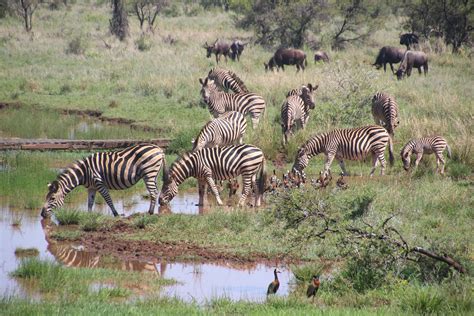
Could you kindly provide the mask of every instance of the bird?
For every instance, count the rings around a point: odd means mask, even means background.
[[[345,174],[341,173],[340,177],[337,181],[336,184],[338,188],[343,189],[343,190],[348,188],[348,185],[345,179],[344,180],[344,175]]]
[[[267,291],[267,295],[274,294],[276,293],[279,287],[280,283],[278,279],[277,273],[282,273],[276,269],[274,269],[274,279],[269,285]]]
[[[313,300],[319,288],[320,284],[319,276],[317,275],[313,275],[312,278],[311,282],[308,287],[307,290],[307,296],[308,298],[313,297]]]

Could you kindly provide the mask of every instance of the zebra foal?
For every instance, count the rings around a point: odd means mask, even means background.
[[[326,156],[326,161],[324,167],[324,176],[328,175],[329,170],[333,160],[337,159],[344,175],[347,175],[344,159],[355,160],[361,160],[370,154],[372,155],[372,169],[369,176],[373,176],[379,161],[381,165],[381,175],[384,175],[385,166],[386,164],[384,154],[387,143],[389,144],[390,165],[393,165],[393,146],[391,138],[385,129],[379,126],[366,126],[357,128],[343,129],[338,129],[325,133],[319,134],[313,137],[300,147],[297,153],[293,168],[293,172],[301,172],[307,167],[310,158],[324,152]]]
[[[197,151],[205,147],[211,147],[229,145],[238,140],[239,144],[242,144],[242,139],[245,133],[247,126],[246,120],[243,114],[235,111],[230,111],[217,118],[213,119],[206,124],[201,130],[193,144],[193,151]]]
[[[41,212],[41,217],[49,217],[53,209],[57,208],[63,205],[65,197],[68,193],[78,186],[83,185],[88,189],[88,210],[91,211],[94,203],[95,197],[97,190],[101,194],[110,208],[114,216],[119,215],[114,206],[111,198],[109,194],[109,189],[114,190],[120,190],[129,188],[143,178],[147,189],[150,195],[150,204],[149,213],[153,214],[156,203],[157,193],[156,179],[161,167],[165,164],[164,153],[160,147],[150,144],[140,144],[119,151],[109,152],[102,152],[96,153],[74,163],[60,174],[55,181],[48,185],[48,192],[46,197],[46,201]]]
[[[207,185],[209,185],[219,205],[223,204],[216,186],[215,181],[233,179],[240,175],[242,176],[243,187],[242,194],[239,200],[239,206],[244,204],[248,195],[251,191],[252,185],[257,181],[257,173],[259,173],[258,187],[258,191],[256,195],[255,205],[259,207],[264,187],[266,175],[265,168],[265,159],[262,151],[255,146],[243,144],[244,145],[204,148],[198,151],[185,154],[174,162],[169,171],[165,169],[163,173],[163,185],[159,200],[160,205],[168,204],[178,192],[178,186],[186,179],[190,177],[194,177],[198,179],[199,187],[199,204],[203,206]]]
[[[210,70],[207,76],[207,78],[214,81],[217,87],[225,91],[226,92],[230,90],[235,93],[249,93],[249,91],[242,80],[233,72],[229,70],[224,69],[215,67]]]
[[[308,86],[303,86],[299,89],[295,89],[296,94],[288,96],[284,103],[282,104],[281,113],[281,123],[283,135],[283,142],[285,146],[288,142],[288,137],[293,133],[293,129],[296,125],[296,122],[299,121],[303,130],[308,122],[310,109],[314,109],[315,107],[313,92],[317,89],[317,85],[314,89],[311,84],[306,85]],[[300,90],[299,94],[297,90]],[[289,92],[290,94],[293,90]]]
[[[414,154],[416,155],[415,168],[417,167],[424,154],[430,154],[434,153],[436,157],[437,161],[437,167],[436,172],[440,171],[441,174],[444,174],[445,159],[443,157],[443,151],[447,148],[448,158],[452,157],[451,149],[444,138],[440,136],[434,136],[432,137],[426,137],[418,139],[412,139],[402,148],[401,153],[401,157],[403,162],[403,166],[406,171],[408,171],[410,167],[411,159],[411,155]],[[441,168],[439,167],[441,162]]]
[[[372,113],[375,123],[376,124],[385,127],[392,138],[393,138],[394,134],[394,130],[399,124],[399,115],[398,106],[393,96],[383,92],[378,92],[373,96],[372,101]]]
[[[204,79],[200,78],[199,81],[202,85],[201,94],[211,113],[214,117],[218,117],[229,111],[236,111],[245,115],[249,114],[251,117],[254,129],[258,125],[261,115],[264,113],[266,104],[263,98],[253,93],[243,93],[237,94],[227,93],[219,91],[214,81],[207,78]]]

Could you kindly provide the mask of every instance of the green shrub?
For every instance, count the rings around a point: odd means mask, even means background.
[[[138,38],[135,42],[135,45],[139,51],[149,51],[152,46],[151,40],[149,37],[149,36],[142,34],[139,39]]]
[[[81,218],[83,214],[79,211],[75,210],[63,209],[59,209],[54,213],[59,225],[78,225],[80,222]]]
[[[82,36],[76,36],[69,42],[67,47],[66,49],[66,53],[69,54],[82,55],[85,53],[87,44],[83,38]]]
[[[157,222],[159,218],[156,216],[146,214],[142,214],[133,220],[133,226],[135,226],[137,228],[144,229],[147,225],[152,224]]]
[[[83,231],[96,231],[103,225],[105,220],[104,216],[98,213],[94,213],[90,212],[82,215],[80,219],[80,226]]]
[[[404,292],[401,305],[403,309],[406,309],[418,314],[436,314],[442,312],[444,309],[445,300],[435,288],[419,286],[415,288],[417,290],[412,290]]]
[[[82,233],[81,231],[71,230],[67,230],[63,231],[54,231],[51,235],[52,238],[57,240],[60,241],[72,241],[77,240],[81,237]]]

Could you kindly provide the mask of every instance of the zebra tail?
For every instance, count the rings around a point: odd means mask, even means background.
[[[267,176],[265,159],[264,157],[262,164],[262,168],[261,166],[260,171],[258,182],[258,187],[259,193],[260,195],[264,193]]]
[[[393,166],[394,164],[393,146],[393,141],[391,136],[389,134],[389,160],[390,166]]]
[[[447,152],[448,158],[450,158],[451,160],[452,156],[452,152],[450,147],[447,143],[446,146]]]

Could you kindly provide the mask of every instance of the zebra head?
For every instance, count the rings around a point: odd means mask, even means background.
[[[210,99],[211,93],[216,90],[217,90],[217,86],[215,84],[214,80],[210,79],[206,77],[204,80],[201,78],[199,78],[199,81],[202,86],[201,91],[201,95],[205,103],[208,103]]]
[[[64,199],[65,195],[63,189],[59,184],[60,183],[56,180],[49,184],[48,185],[48,190],[49,190],[46,197],[46,201],[43,207],[41,212],[41,216],[44,218],[50,217],[53,209],[60,207],[64,204]]]
[[[178,186],[176,180],[173,179],[173,177],[170,177],[167,182],[164,182],[159,198],[159,203],[161,206],[166,205],[174,198],[178,192]]]
[[[304,147],[303,147],[299,149],[296,156],[295,161],[292,168],[292,172],[296,173],[297,172],[301,173],[303,170],[303,169],[307,167],[309,162],[309,158]]]
[[[307,86],[302,86],[301,91],[301,97],[305,104],[307,106],[311,109],[314,109],[315,107],[314,96],[313,92],[318,88],[318,84],[313,87],[312,83],[311,85],[309,82]]]
[[[401,152],[401,156],[403,164],[403,168],[407,171],[409,170],[411,161],[411,151],[405,148],[403,148]]]

